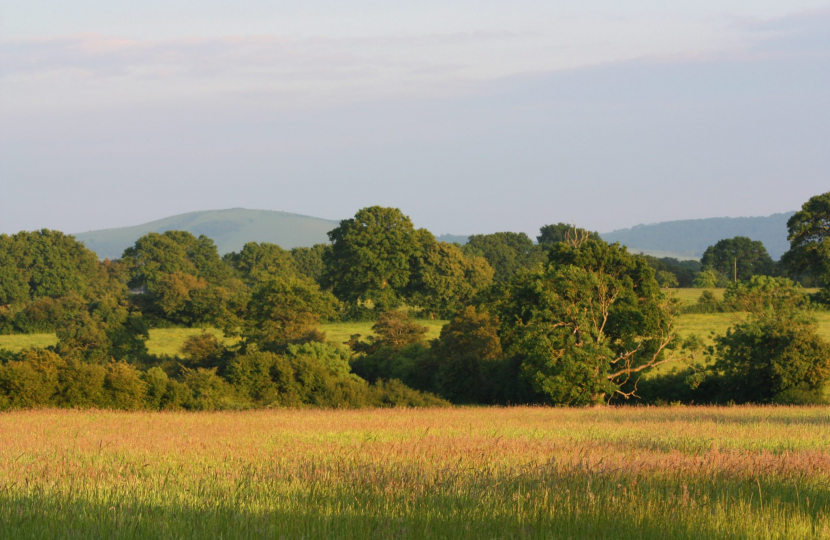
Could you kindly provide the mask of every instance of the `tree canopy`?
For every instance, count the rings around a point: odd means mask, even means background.
[[[543,250],[530,239],[525,233],[503,232],[484,235],[472,235],[462,249],[469,256],[477,256],[485,258],[494,271],[494,280],[498,282],[507,281],[521,271],[536,268],[546,259]]]
[[[754,241],[747,237],[738,236],[733,238],[720,240],[714,245],[706,249],[701,260],[702,266],[707,269],[712,269],[727,276],[733,281],[746,280],[755,275],[767,275],[772,271],[774,263],[761,241]]]
[[[666,353],[675,340],[672,319],[672,305],[661,292],[653,271],[643,258],[629,254],[624,247],[589,239],[578,246],[559,242],[551,247],[549,264],[544,270],[522,274],[507,284],[500,299],[495,302],[495,312],[501,321],[500,338],[507,354],[517,359],[521,372],[537,392],[552,403],[582,405],[603,401],[613,396],[631,396],[631,386],[641,372],[667,360]]]
[[[781,259],[793,273],[809,273],[815,276],[825,286],[830,286],[830,192],[811,197],[787,222],[789,235],[790,249]]]
[[[331,288],[333,292],[341,301],[357,304],[371,302],[379,312],[400,304],[404,291],[410,281],[412,259],[421,254],[425,243],[434,241],[432,234],[423,229],[415,230],[411,220],[398,209],[374,206],[359,210],[353,218],[341,221],[340,225],[328,233],[332,244],[331,250],[324,252],[323,284]]]

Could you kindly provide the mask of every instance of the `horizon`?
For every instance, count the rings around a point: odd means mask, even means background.
[[[234,208],[217,208],[185,212],[160,218],[127,225],[110,227],[103,229],[92,229],[84,231],[61,231],[67,234],[76,235],[118,229],[137,227],[171,218],[192,214],[238,210],[265,212],[273,212],[308,218],[330,221],[337,223],[352,216],[340,219],[335,219],[292,212],[284,210],[275,210],[260,208],[232,207]],[[691,221],[713,219],[765,218],[777,215],[792,213],[797,210],[784,211],[765,215],[727,216],[714,216],[707,218],[693,218],[644,223],[640,223],[626,227],[608,231],[596,231],[600,234],[609,234],[621,231],[628,230],[643,226],[649,226],[680,221]],[[474,232],[467,233],[454,231],[434,232],[428,229],[437,236],[470,236],[474,234],[490,234],[494,232],[523,232],[535,240],[535,232],[513,230],[491,231],[486,233]],[[402,213],[406,214],[406,210],[401,208]],[[15,234],[13,233],[0,233],[1,234]],[[420,228],[416,222],[416,228]],[[542,225],[552,224],[553,222]]]

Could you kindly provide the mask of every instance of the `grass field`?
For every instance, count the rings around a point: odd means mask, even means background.
[[[0,414],[0,535],[4,538],[192,538],[483,539],[627,538],[636,539],[697,538],[766,539],[827,538],[830,534],[830,412],[821,408],[677,408],[567,409],[543,408],[461,408],[434,410],[266,411],[235,413],[127,413],[84,411],[31,411]]]

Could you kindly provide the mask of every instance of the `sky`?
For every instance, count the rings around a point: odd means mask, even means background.
[[[543,1],[258,0],[143,0],[0,0],[0,234],[47,227],[72,233],[137,224],[185,212],[236,207],[278,210],[332,219],[348,218],[362,207],[376,204],[401,208],[420,227],[452,235],[521,230],[534,236],[544,223],[569,222],[603,232],[643,223],[708,217],[763,215],[797,209],[810,197],[830,189],[830,2],[805,0],[726,0],[711,2],[579,0]]]

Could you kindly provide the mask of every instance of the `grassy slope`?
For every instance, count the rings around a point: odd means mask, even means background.
[[[533,539],[613,538],[618,539],[819,539],[830,535],[830,449],[830,419],[823,408],[605,408],[571,409],[532,407],[458,409],[305,410],[202,413],[136,413],[93,411],[29,411],[0,414],[0,530],[5,538],[122,539],[155,538],[412,539],[433,538],[459,540],[488,538]]]
[[[277,244],[286,249],[328,242],[327,232],[336,227],[339,222],[283,212],[237,208],[233,209],[187,213],[131,227],[118,228],[75,234],[76,238],[82,241],[102,258],[119,258],[124,249],[132,245],[139,237],[150,232],[163,232],[169,230],[186,230],[198,236],[204,234],[214,240],[221,254],[241,249],[246,242],[268,242]]]

